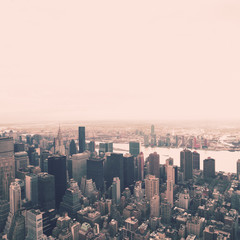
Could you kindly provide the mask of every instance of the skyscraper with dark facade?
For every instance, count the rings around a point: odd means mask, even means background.
[[[47,173],[39,173],[38,176],[38,202],[41,208],[42,208],[47,211],[51,209],[55,209],[55,178],[54,176]]]
[[[66,156],[55,155],[48,158],[48,173],[55,176],[55,192],[56,208],[59,208],[60,203],[62,200],[63,196],[65,193],[67,187],[67,183],[66,164]]]
[[[138,142],[129,142],[129,150],[130,154],[134,156],[135,157],[137,157],[139,155],[140,151],[140,143]]]
[[[160,158],[159,153],[158,155],[155,151],[154,153],[151,153],[148,158],[149,164],[149,173],[150,175],[154,175],[155,177],[160,178],[160,172],[159,168],[160,162]]]
[[[72,157],[72,155],[77,153],[77,149],[75,141],[72,139],[69,146],[69,153]]]
[[[79,144],[79,153],[83,153],[86,149],[85,144],[86,146],[85,139],[85,127],[79,127],[78,132],[79,136],[78,134],[79,138],[78,136]]]
[[[124,188],[126,188],[130,186],[131,185],[133,185],[134,181],[134,156],[133,156],[130,154],[125,154],[123,158],[124,170]]]
[[[192,154],[193,162],[193,169],[199,170],[200,168],[200,154],[198,152],[194,151]]]
[[[104,170],[103,166],[104,160],[105,159],[98,157],[94,158],[91,158],[87,160],[87,179],[92,179],[95,183],[98,190],[102,191],[104,187]]]
[[[184,150],[180,152],[180,168],[183,173],[183,180],[186,181],[190,179],[192,179],[193,167],[193,161],[192,152],[190,150],[184,149]]]
[[[144,155],[142,151],[137,157],[136,159],[137,173],[137,179],[139,180],[143,180],[144,178]]]
[[[203,172],[204,178],[214,178],[215,176],[215,160],[209,157],[209,158],[204,160],[203,163]]]
[[[40,157],[40,167],[42,171],[43,172],[47,172],[48,168],[47,170],[47,164],[46,164],[48,160],[48,157],[51,155],[49,151],[47,150],[45,150],[41,152]]]
[[[123,154],[117,153],[111,153],[111,155],[109,156],[107,156],[106,164],[104,164],[104,175],[106,182],[106,183],[108,189],[111,185],[114,177],[119,177],[121,185],[121,192],[124,188],[124,169],[123,158]]]
[[[8,200],[9,198],[9,189],[11,181],[15,178],[15,170],[14,151],[14,147],[13,140],[12,138],[4,137],[5,138],[0,138],[0,199],[3,199]]]

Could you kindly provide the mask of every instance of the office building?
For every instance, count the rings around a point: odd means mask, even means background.
[[[67,186],[67,179],[66,160],[66,156],[55,155],[48,158],[48,173],[54,176],[55,178],[55,193],[56,207],[58,210],[61,201],[62,201],[63,196],[65,193]]]
[[[159,217],[160,204],[160,200],[159,195],[155,194],[150,200],[150,217]]]
[[[69,153],[71,157],[73,154],[77,154],[77,149],[76,145],[75,140],[72,139],[69,146]]]
[[[192,179],[193,169],[193,161],[192,152],[190,150],[184,149],[184,150],[180,152],[180,166],[181,170],[183,173],[183,179],[184,181],[188,181],[188,180]]]
[[[150,175],[154,175],[156,178],[160,178],[160,172],[159,168],[160,164],[160,158],[159,153],[158,155],[155,151],[154,153],[151,153],[148,158],[149,164],[149,173]]]
[[[153,196],[155,195],[159,195],[159,178],[154,177],[156,176],[151,175],[147,175],[146,179],[145,180],[145,191],[146,199],[150,201]]]
[[[204,178],[214,178],[215,176],[215,160],[209,157],[209,158],[204,160],[203,163],[203,174]]]
[[[130,154],[134,156],[135,157],[137,157],[139,155],[140,151],[140,143],[138,142],[129,142],[129,150]]]
[[[48,157],[51,155],[49,151],[47,150],[43,150],[40,155],[40,167],[42,172],[48,172]]]
[[[25,195],[27,200],[32,202],[32,203],[35,207],[38,203],[38,175],[34,174],[27,174],[25,177]],[[41,194],[43,194],[42,192]]]
[[[32,209],[27,211],[26,217],[27,235],[26,240],[43,240],[45,236],[44,237],[43,230],[43,219],[42,215],[44,215],[38,210]]]
[[[171,212],[172,208],[171,205],[166,198],[161,202],[160,207],[160,211],[161,221],[162,223],[169,224],[171,221]]]
[[[117,206],[120,202],[121,193],[120,186],[120,181],[119,177],[115,177],[113,178],[112,189],[112,195],[113,203],[117,204]]]
[[[113,150],[113,143],[111,142],[107,143],[99,143],[99,155],[102,155],[107,152],[111,152],[112,154]]]
[[[15,170],[14,151],[14,147],[13,140],[12,138],[4,137],[0,137],[0,199],[1,199],[9,200],[9,189],[11,181],[15,178]]]
[[[124,187],[124,169],[123,158],[123,154],[117,153],[111,153],[111,155],[107,157],[106,163],[104,165],[104,174],[107,188],[109,188],[111,185],[114,177],[119,177],[121,186],[121,191],[123,191]]]
[[[19,169],[23,169],[27,168],[27,167],[29,164],[29,160],[27,152],[17,152],[14,154],[15,162],[15,174]]]
[[[134,158],[133,156],[129,154],[125,154],[123,157],[124,171],[124,188],[130,187],[129,186],[134,184]]]
[[[181,208],[188,210],[190,203],[191,199],[190,198],[189,192],[188,194],[187,190],[184,190],[184,192],[179,194],[179,201],[178,206]]]
[[[86,149],[85,136],[85,127],[79,127],[78,132],[78,134],[79,138],[78,136],[79,144],[79,153],[83,153]]]
[[[9,202],[6,200],[0,200],[0,234],[3,231],[6,223],[7,219],[10,209]]]
[[[144,178],[144,155],[142,151],[137,157],[136,159],[137,175],[137,180],[141,180],[141,182]]]
[[[64,146],[62,134],[60,127],[59,125],[59,128],[57,136],[54,140],[54,152],[55,154],[64,155],[66,154],[65,146]]]
[[[192,154],[193,164],[193,169],[200,170],[200,154],[198,152],[194,151]]]
[[[25,151],[25,147],[23,143],[14,143],[14,153],[19,152],[24,152]]]
[[[38,176],[38,202],[40,207],[47,211],[51,209],[55,209],[55,178],[54,176],[47,173],[39,173]],[[41,194],[44,193],[46,194]]]
[[[79,187],[81,183],[81,178],[86,176],[87,174],[87,160],[89,159],[90,155],[91,154],[87,151],[85,152],[84,152],[72,155],[72,174],[73,178],[77,183],[78,181]]]
[[[9,192],[10,196],[9,195],[10,199],[10,213],[15,214],[19,209],[20,211],[21,205],[21,188],[19,184],[16,181],[11,183]]]
[[[95,157],[94,159],[93,157],[87,160],[87,179],[91,179],[95,182],[97,190],[103,191],[104,187],[104,159],[99,157]]]

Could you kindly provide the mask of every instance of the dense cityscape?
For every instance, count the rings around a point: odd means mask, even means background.
[[[181,128],[171,130],[153,125],[128,127],[124,126],[95,127],[91,125],[87,127],[74,125],[47,127],[24,128],[20,126],[14,128],[6,127],[0,129],[0,238],[9,240],[38,239],[44,240],[58,239],[62,240],[101,239],[131,240],[156,239],[172,239],[235,240],[240,239],[240,160],[234,158],[234,171],[228,172],[215,170],[218,160],[209,156],[201,162],[200,150],[205,149],[207,152],[211,150],[239,151],[239,136],[230,129],[229,132],[204,130],[204,128],[194,132]],[[180,164],[176,165],[176,159],[168,155],[163,161],[158,152],[165,148],[177,148]],[[146,154],[142,149],[147,149],[150,154]]]

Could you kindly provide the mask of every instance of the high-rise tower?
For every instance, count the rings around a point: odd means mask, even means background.
[[[86,145],[85,140],[85,127],[79,127],[79,133],[78,131],[79,135],[79,139],[78,137],[79,143],[79,153],[82,153],[86,150],[85,143]]]

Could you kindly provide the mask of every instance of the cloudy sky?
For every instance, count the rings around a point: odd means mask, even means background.
[[[99,120],[147,120],[222,119],[240,119],[239,97],[240,93],[240,0],[205,0],[197,1],[187,0],[157,1],[125,0],[117,1],[43,0],[39,1],[33,0],[0,0],[0,123],[32,121]]]

